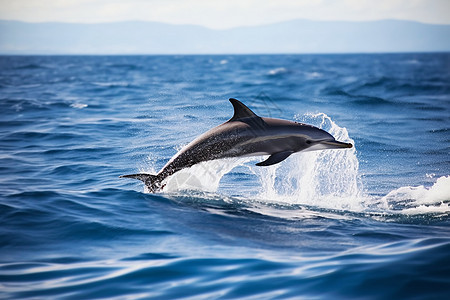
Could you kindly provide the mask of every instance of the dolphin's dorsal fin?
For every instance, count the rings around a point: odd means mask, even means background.
[[[240,119],[251,118],[255,117],[259,118],[256,114],[245,105],[237,99],[231,98],[229,100],[232,104],[234,108],[234,114],[232,118],[228,121],[235,121]]]

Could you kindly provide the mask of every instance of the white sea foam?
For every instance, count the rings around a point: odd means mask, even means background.
[[[81,109],[88,107],[88,105],[87,104],[79,103],[74,103],[70,105],[71,107]]]
[[[314,79],[318,78],[323,77],[323,74],[322,74],[318,72],[307,72],[306,74],[305,72],[305,77],[308,79]]]
[[[117,81],[113,82],[92,82],[93,85],[104,87],[128,87],[130,85],[129,82],[123,81]]]
[[[268,72],[268,75],[275,75],[287,73],[287,69],[283,67],[281,67],[273,69]]]
[[[384,203],[386,208],[392,211],[396,211],[400,208],[403,213],[412,214],[418,214],[432,212],[439,212],[446,213],[450,212],[450,176],[443,176],[438,178],[434,185],[429,188],[422,186],[411,186],[401,187],[388,193],[387,195],[382,198],[382,202]]]

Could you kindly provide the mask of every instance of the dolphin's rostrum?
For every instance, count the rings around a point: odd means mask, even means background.
[[[258,166],[268,166],[281,162],[295,152],[334,149],[351,148],[353,144],[336,141],[334,137],[325,131],[310,125],[279,119],[259,117],[246,106],[232,97],[230,101],[234,108],[234,115],[230,120],[206,132],[195,139],[182,149],[155,175],[143,173],[119,176],[123,178],[131,178],[138,179],[144,182],[150,192],[156,192],[164,187],[163,181],[172,174],[201,162],[223,158],[246,156],[270,155],[266,160],[256,164]]]

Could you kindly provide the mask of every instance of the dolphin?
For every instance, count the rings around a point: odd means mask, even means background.
[[[213,128],[199,136],[183,148],[169,160],[165,166],[155,175],[142,173],[137,174],[123,175],[119,178],[131,178],[143,181],[151,194],[160,190],[164,187],[163,182],[166,178],[183,169],[188,168],[201,162],[232,157],[270,155],[267,159],[255,165],[260,166],[268,166],[276,164],[284,160],[292,154],[297,152],[330,149],[338,149],[351,148],[353,144],[336,141],[332,135],[325,131],[311,125],[280,119],[260,117],[237,99],[232,98],[228,99],[234,107],[234,115],[230,120],[218,126]]]

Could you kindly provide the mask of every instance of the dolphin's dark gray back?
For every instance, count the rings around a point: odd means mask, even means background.
[[[183,169],[188,168],[200,162],[230,157],[262,155],[269,154],[269,158],[257,164],[259,166],[268,166],[281,162],[292,154],[307,149],[313,150],[349,148],[353,145],[336,141],[330,134],[323,130],[313,126],[285,120],[259,117],[250,109],[237,99],[232,98],[228,100],[233,104],[234,114],[232,118],[226,122],[205,132],[183,148],[174,156],[167,163],[156,175],[142,173],[125,175],[119,177],[137,179],[143,181],[151,193],[163,188],[162,182],[169,176]]]

